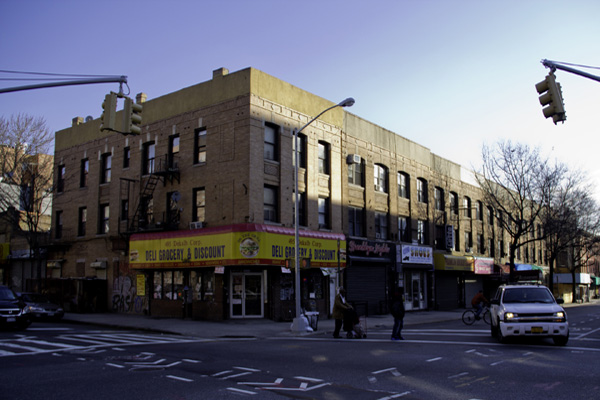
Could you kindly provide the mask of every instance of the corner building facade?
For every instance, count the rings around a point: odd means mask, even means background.
[[[100,120],[74,119],[72,127],[56,133],[55,178],[64,181],[61,191],[54,193],[52,259],[60,260],[60,278],[91,281],[104,292],[94,296],[83,290],[72,295],[86,309],[215,320],[234,318],[266,318],[291,321],[295,313],[294,266],[294,132],[333,103],[250,67],[230,74],[223,68],[213,71],[213,79],[149,101],[141,93],[135,100],[143,106],[142,134],[126,136],[100,130]],[[404,292],[408,309],[457,308],[476,285],[492,285],[504,255],[504,240],[494,225],[494,215],[484,222],[485,208],[476,217],[464,214],[457,205],[467,198],[475,204],[481,196],[459,165],[434,155],[426,148],[337,107],[298,134],[298,176],[302,307],[319,312],[321,318],[330,314],[337,284],[347,286],[348,299],[367,313],[386,313],[389,295],[400,286]],[[475,271],[474,258],[492,259],[492,268],[482,275]],[[446,263],[447,256],[461,258],[465,266],[455,270],[456,263]]]

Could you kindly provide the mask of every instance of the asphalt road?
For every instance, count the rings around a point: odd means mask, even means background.
[[[367,339],[333,339],[325,333],[306,337],[282,337],[262,339],[207,339],[54,323],[38,324],[23,332],[0,332],[0,399],[175,399],[362,399],[597,399],[600,395],[600,306],[583,306],[569,309],[571,337],[567,347],[554,346],[551,340],[521,340],[502,345],[491,337],[488,326],[480,321],[469,327],[457,321],[412,326],[404,331],[405,341],[391,341],[389,330],[370,329]]]

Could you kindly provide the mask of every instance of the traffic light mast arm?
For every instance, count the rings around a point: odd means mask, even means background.
[[[53,82],[30,85],[8,88],[0,88],[0,93],[3,93],[36,89],[52,87],[64,86],[79,85],[96,84],[103,83],[114,83],[127,84],[127,76],[115,76],[111,77],[99,78],[76,80],[70,80],[58,82]]]
[[[588,78],[596,81],[600,82],[600,77],[595,75],[590,74],[583,71],[580,71],[576,69],[562,65],[558,63],[545,59],[541,61],[544,66],[551,69],[553,71],[556,69],[568,72]]]

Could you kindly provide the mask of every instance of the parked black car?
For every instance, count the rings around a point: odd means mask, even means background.
[[[64,314],[63,308],[56,304],[51,302],[48,297],[42,294],[25,292],[20,294],[20,298],[24,301],[28,309],[30,316],[35,320],[59,320],[63,318]]]
[[[2,328],[11,327],[19,329],[26,329],[31,323],[31,317],[25,304],[21,299],[17,297],[15,293],[8,287],[0,285],[0,327]]]

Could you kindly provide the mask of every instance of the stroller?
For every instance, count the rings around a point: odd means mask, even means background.
[[[361,323],[357,313],[354,309],[348,309],[350,310],[345,310],[344,315],[343,324],[343,328],[347,333],[347,338],[366,338],[367,334],[366,327],[364,329]]]

